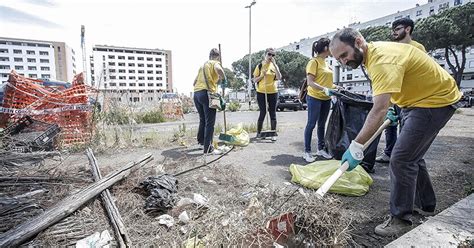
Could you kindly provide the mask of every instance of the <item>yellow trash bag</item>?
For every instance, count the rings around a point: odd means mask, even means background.
[[[243,127],[242,123],[239,123],[236,128],[233,128],[227,131],[226,135],[221,134],[219,138],[219,139],[224,141],[226,144],[230,144],[236,146],[246,146],[250,143],[250,138],[248,132],[243,129]],[[226,136],[222,139],[221,136]]]
[[[336,160],[326,160],[324,161],[317,161],[305,166],[295,164],[291,164],[289,169],[292,176],[291,181],[311,189],[318,189],[340,166],[340,161]],[[369,190],[369,186],[373,183],[373,179],[371,177],[361,166],[357,166],[354,170],[345,172],[335,183],[329,190],[329,192],[350,196],[361,196],[366,194]]]

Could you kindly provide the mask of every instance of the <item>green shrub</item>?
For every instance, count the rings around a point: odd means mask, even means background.
[[[234,112],[239,110],[241,106],[241,104],[239,102],[235,101],[230,103],[229,103],[228,107],[229,111]]]
[[[136,119],[138,123],[144,123],[148,124],[153,123],[158,123],[165,122],[166,120],[162,112],[157,110],[154,110],[138,115]]]
[[[130,122],[130,114],[126,111],[123,109],[117,109],[119,108],[105,112],[104,115],[104,121],[108,124],[119,124],[117,125],[129,124]]]

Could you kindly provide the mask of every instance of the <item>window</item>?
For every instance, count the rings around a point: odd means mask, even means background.
[[[135,64],[133,63],[129,63],[128,66],[135,66]]]
[[[22,50],[13,50],[13,53],[16,54],[22,54]]]
[[[397,16],[396,15],[395,20],[397,20],[403,18],[403,16],[401,15]]]
[[[128,60],[134,60],[135,58],[136,57],[130,56],[128,56]]]
[[[146,85],[143,83],[139,83],[138,86],[140,87],[144,87]]]
[[[119,86],[124,87],[126,86],[126,83],[119,83]]]
[[[7,57],[0,57],[0,61],[9,61],[9,58]]]
[[[422,10],[417,10],[416,15],[417,16],[421,16],[422,14]]]
[[[144,80],[144,77],[138,77],[138,80]]]
[[[49,59],[40,59],[40,63],[49,63]]]
[[[15,70],[24,70],[24,66],[15,66]]]
[[[147,86],[152,87],[153,87],[153,83],[148,83]]]
[[[430,9],[429,15],[433,15],[434,13],[434,6],[431,6]]]
[[[136,83],[129,83],[130,88],[131,87],[135,87],[136,85]]]
[[[147,70],[148,75],[149,74],[153,74],[153,70]]]
[[[28,74],[28,77],[33,78],[37,78],[37,74]]]
[[[113,55],[109,55],[108,58],[111,59],[115,59],[115,56]]]
[[[119,71],[117,72],[121,73],[125,73],[127,71],[124,69],[119,69]]]
[[[116,79],[116,76],[111,76],[108,78],[112,79]],[[111,84],[111,86],[112,86],[112,85]]]
[[[143,61],[144,59],[144,57],[138,57],[136,58],[140,61]]]
[[[147,61],[153,61],[153,58],[147,57]]]
[[[0,53],[8,53],[8,49],[0,49]]]
[[[135,73],[135,70],[130,70],[127,72],[131,73]]]
[[[163,84],[161,83],[157,83],[156,86],[159,87],[163,86]]]
[[[32,63],[36,63],[36,59],[32,58],[28,58],[27,61],[28,62]]]
[[[454,0],[454,6],[461,5],[462,4],[462,0]]]
[[[144,67],[144,64],[138,64],[138,67]]]
[[[155,78],[153,77],[147,77],[148,80],[153,80]]]
[[[125,66],[125,63],[118,63],[118,66]]]
[[[147,64],[147,67],[152,68],[153,66],[153,64]]]
[[[4,69],[9,70],[10,68],[10,66],[8,65],[0,65],[0,69]]]
[[[125,56],[118,56],[118,59],[125,59]]]
[[[469,68],[474,68],[474,61],[470,61],[469,64]]]
[[[37,67],[35,66],[28,66],[28,70],[37,70]]]
[[[115,62],[109,62],[108,65],[113,66],[115,66]]]
[[[110,74],[111,73],[115,73],[117,71],[114,69],[109,69]]]
[[[119,76],[120,81],[121,80],[125,80],[127,78],[124,76]],[[124,86],[125,86],[125,85],[124,84]]]
[[[156,74],[162,74],[162,71],[156,71]]]
[[[143,74],[144,72],[144,70],[138,70],[139,75],[140,74]]]
[[[137,78],[134,76],[129,76],[129,79],[134,80]]]
[[[299,50],[300,46],[301,45],[297,44],[295,50]]]
[[[31,50],[27,50],[27,54],[30,55],[35,55],[35,51]]]
[[[160,58],[155,58],[155,61],[162,61],[162,59]]]
[[[41,74],[41,78],[45,79],[49,79],[50,78],[50,74]]]
[[[45,51],[40,51],[39,54],[42,55],[49,55],[49,52]]]
[[[352,74],[347,74],[346,77],[347,75],[347,80],[352,80]]]
[[[41,67],[41,71],[49,71],[50,69],[50,67]]]
[[[116,83],[111,83],[109,84],[111,87],[115,87],[116,85]],[[111,77],[111,79],[112,79],[112,78]]]
[[[158,68],[162,68],[162,65],[161,64],[157,64],[156,67]]]
[[[156,77],[156,80],[162,80],[162,77]]]

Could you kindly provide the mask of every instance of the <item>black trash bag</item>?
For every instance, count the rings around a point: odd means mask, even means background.
[[[335,159],[341,160],[343,154],[348,148],[352,140],[355,139],[360,130],[361,130],[369,112],[373,105],[371,99],[364,95],[358,94],[343,90],[333,93],[338,98],[333,108],[333,112],[330,116],[325,138],[326,146]],[[368,172],[373,172],[377,150],[377,146],[379,142],[380,137],[379,135],[364,152],[364,158],[361,165]]]
[[[178,182],[176,178],[170,175],[165,174],[157,177],[149,177],[139,185],[147,192],[148,196],[145,201],[145,211],[149,213],[151,212],[156,213],[166,212],[166,211],[174,206],[177,200],[177,184]]]

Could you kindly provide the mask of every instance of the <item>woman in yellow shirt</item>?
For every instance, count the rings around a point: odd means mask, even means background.
[[[198,144],[203,145],[204,153],[220,154],[219,150],[213,148],[212,141],[216,116],[216,109],[210,108],[209,103],[208,92],[213,93],[217,92],[218,84],[224,80],[224,72],[219,61],[220,53],[218,49],[215,48],[210,51],[209,60],[200,68],[194,83],[194,100],[195,106],[199,114],[200,121],[197,136]]]
[[[324,140],[325,132],[325,125],[330,108],[331,102],[332,89],[337,87],[333,83],[333,73],[324,60],[330,55],[329,46],[330,40],[327,38],[322,38],[312,44],[312,54],[313,58],[309,61],[306,67],[307,80],[308,84],[308,92],[306,98],[308,109],[308,118],[306,127],[304,133],[305,150],[303,156],[303,158],[309,163],[316,161],[311,152],[311,143],[313,131],[317,123],[318,127],[317,131],[318,141],[318,151],[316,155],[326,158],[331,158],[332,156],[325,151],[325,144]]]
[[[256,83],[257,99],[258,104],[260,111],[259,117],[257,123],[257,138],[260,138],[260,133],[262,129],[263,124],[266,113],[267,103],[268,105],[268,111],[270,116],[271,130],[276,130],[276,126],[277,122],[276,117],[276,106],[278,98],[277,81],[281,79],[281,74],[279,68],[276,63],[275,58],[276,54],[274,48],[267,48],[264,55],[264,59],[261,63],[256,66],[254,71],[252,80]],[[267,94],[267,102],[265,102],[265,94]],[[272,137],[272,140],[275,141],[277,137]]]

